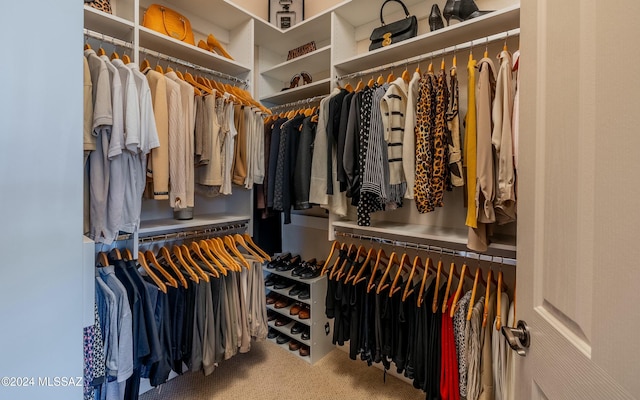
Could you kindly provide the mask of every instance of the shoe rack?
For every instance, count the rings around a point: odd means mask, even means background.
[[[269,312],[277,313],[279,317],[284,317],[292,321],[282,326],[276,326],[274,320],[268,322],[269,327],[288,337],[308,346],[310,350],[309,356],[301,356],[299,351],[290,351],[288,343],[278,344],[275,338],[269,340],[291,354],[311,364],[315,363],[335,348],[332,343],[332,333],[326,331],[326,326],[332,326],[325,314],[325,299],[327,284],[326,275],[310,279],[303,279],[293,276],[290,271],[279,271],[267,268],[266,264],[262,266],[266,277],[271,274],[291,280],[292,284],[283,289],[275,289],[271,286],[266,288],[267,296],[271,293],[276,293],[290,300],[292,304],[282,308],[277,308],[272,304],[266,305]],[[296,284],[308,285],[310,293],[310,299],[302,300],[295,296],[289,295],[289,291]],[[308,306],[310,310],[310,319],[304,319],[291,315],[290,310],[297,302]],[[291,328],[297,323],[303,324],[310,329],[310,340],[303,340],[300,334],[291,334]]]

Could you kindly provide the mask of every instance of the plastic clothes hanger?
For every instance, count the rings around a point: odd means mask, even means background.
[[[144,255],[140,250],[138,253],[138,261],[143,268],[147,274],[158,287],[162,292],[167,293],[167,289],[165,284],[158,278],[147,263]]]
[[[463,289],[464,280],[467,275],[468,268],[466,264],[467,263],[464,263],[460,274],[458,285],[451,308],[450,313],[450,317],[453,318],[457,305],[457,303],[460,298],[461,293]]]
[[[426,284],[429,273],[428,273],[430,269],[433,269],[433,263],[430,257],[428,257],[424,267],[424,273],[422,279],[421,284],[418,295],[417,302],[417,306],[420,308],[423,302],[425,289]]]
[[[413,279],[417,269],[422,270],[423,273],[429,273],[425,271],[424,266],[420,257],[416,256],[413,263],[409,276],[405,285],[405,289],[403,293],[402,299],[403,303],[409,295],[413,292],[413,288],[414,284]]]
[[[412,270],[412,265],[409,261],[409,257],[405,252],[400,260],[399,265],[398,271],[395,276],[390,288],[389,293],[389,297],[392,297],[395,293],[401,289],[401,287],[397,287],[398,282],[401,275],[402,275],[403,270],[410,274]]]

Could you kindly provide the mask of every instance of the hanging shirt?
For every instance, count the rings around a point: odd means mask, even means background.
[[[381,107],[382,121],[384,132],[384,139],[387,144],[387,153],[389,168],[390,201],[401,204],[406,192],[407,184],[403,167],[403,141],[405,137],[405,115],[407,108],[407,92],[408,88],[403,78],[400,77],[391,83],[384,95],[380,103]]]
[[[460,140],[459,94],[457,74],[457,69],[454,65],[450,70],[450,86],[451,90],[448,107],[446,115],[449,133],[448,153],[449,171],[451,184],[455,187],[459,187],[464,186],[464,181],[462,161],[462,152]]]
[[[330,178],[327,176],[328,166],[328,144],[327,132],[328,112],[329,102],[332,97],[340,93],[339,88],[334,88],[330,95],[321,100],[319,107],[318,123],[315,137],[312,164],[311,179],[310,202],[316,204],[323,206],[328,206],[329,202],[329,198],[327,194],[327,186]]]
[[[476,70],[476,61],[470,56],[467,68],[468,75],[467,88],[467,113],[465,121],[465,132],[463,149],[464,153],[463,160],[463,166],[466,171],[466,184],[467,194],[465,203],[467,207],[466,226],[473,228],[477,228],[477,211],[475,199],[476,195],[477,163],[477,156],[476,101],[476,90],[475,92],[476,82],[475,76]]]
[[[414,199],[414,193],[416,161],[416,138],[415,134],[416,122],[416,110],[418,98],[420,75],[416,70],[413,75],[407,90],[407,105],[405,115],[405,122],[403,143],[402,162],[405,179],[407,185],[407,189],[405,193],[405,198],[410,199]]]
[[[147,67],[143,72],[147,79],[150,88],[153,105],[153,114],[158,135],[159,146],[153,149],[151,153],[150,160],[147,167],[147,176],[151,181],[148,190],[150,197],[156,200],[169,200],[169,110],[166,78],[160,73]]]

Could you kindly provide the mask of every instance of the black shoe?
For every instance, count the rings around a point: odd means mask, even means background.
[[[291,333],[294,334],[299,334],[305,330],[305,325],[304,325],[300,323],[295,323],[293,327],[291,329]]]
[[[314,257],[313,259],[306,261],[304,261],[297,267],[292,271],[292,276],[294,276],[299,277],[302,272],[310,265],[312,265],[316,264],[316,260]]]
[[[276,268],[277,271],[283,272],[292,270],[298,266],[299,266],[300,262],[301,262],[301,258],[298,254],[297,256],[291,258],[280,263]]]
[[[316,264],[312,265],[309,265],[306,270],[301,273],[300,278],[303,279],[312,279],[317,277],[320,275],[322,267]]]
[[[272,328],[269,328],[267,337],[268,339],[272,339],[276,338],[279,334],[280,333],[276,330]]]
[[[301,283],[297,283],[289,292],[289,296],[297,296],[303,291],[306,289],[307,285]]]
[[[267,319],[268,321],[272,321],[276,319],[277,318],[279,314],[275,312],[270,311],[272,310],[267,310]]]
[[[441,16],[440,10],[438,4],[433,4],[429,18],[429,22],[430,30],[433,31],[444,28],[444,23]]]
[[[309,340],[310,338],[310,329],[308,328],[302,332],[301,339],[305,340]]]
[[[271,274],[266,278],[264,282],[266,287],[270,287],[274,285],[277,278],[275,275]]]
[[[285,289],[292,286],[293,284],[294,283],[289,280],[284,278],[280,278],[274,285],[274,289]]]
[[[447,0],[443,10],[443,15],[449,25],[451,19],[455,19],[459,21],[465,21],[493,11],[480,11],[476,5],[474,0]]]
[[[310,299],[310,292],[308,288],[306,288],[301,291],[300,292],[297,297],[301,300],[306,300]]]
[[[292,257],[291,253],[284,253],[274,258],[267,264],[267,268],[269,269],[273,269],[277,267],[280,263],[286,260],[288,260]]]
[[[284,344],[289,342],[290,340],[291,339],[287,336],[283,334],[281,334],[277,337],[276,342],[279,344]]]

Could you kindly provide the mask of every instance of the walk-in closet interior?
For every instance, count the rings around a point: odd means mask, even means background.
[[[20,32],[20,46],[7,40],[5,54],[25,54],[22,68],[7,70],[15,79],[0,80],[14,101],[3,105],[12,139],[3,142],[0,203],[7,226],[0,238],[8,247],[0,300],[4,325],[0,360],[0,399],[44,398],[87,399],[253,398],[249,371],[259,368],[276,382],[260,391],[264,399],[287,398],[289,380],[278,376],[279,368],[299,370],[299,398],[398,398],[514,400],[525,396],[519,385],[527,381],[527,398],[566,398],[567,389],[538,368],[547,356],[536,356],[529,347],[539,345],[550,358],[553,344],[523,321],[546,321],[578,350],[566,359],[594,356],[592,295],[583,303],[577,293],[597,279],[574,266],[589,259],[574,237],[596,231],[596,224],[574,219],[570,205],[550,192],[576,197],[552,184],[569,175],[562,162],[585,167],[584,144],[564,161],[553,157],[579,135],[553,135],[549,121],[561,120],[548,71],[563,34],[545,22],[553,2],[516,0],[291,0],[85,0],[84,4],[47,4],[38,12],[14,1],[2,15],[21,15],[0,30],[5,38]],[[596,193],[593,174],[579,170],[580,193]],[[581,86],[580,115],[587,115],[596,95]],[[363,372],[374,377],[364,385],[340,385],[340,379],[358,380]],[[582,5],[580,20],[594,21],[596,5]],[[570,250],[559,249],[564,234],[555,228],[567,221]],[[569,62],[583,58],[589,41],[581,38],[580,53]],[[327,383],[311,386],[319,368]],[[584,196],[578,200],[578,211],[590,210]],[[621,375],[622,393],[634,386]],[[383,391],[390,380],[404,389]],[[598,75],[590,68],[576,82]],[[37,144],[16,133],[27,129]]]

